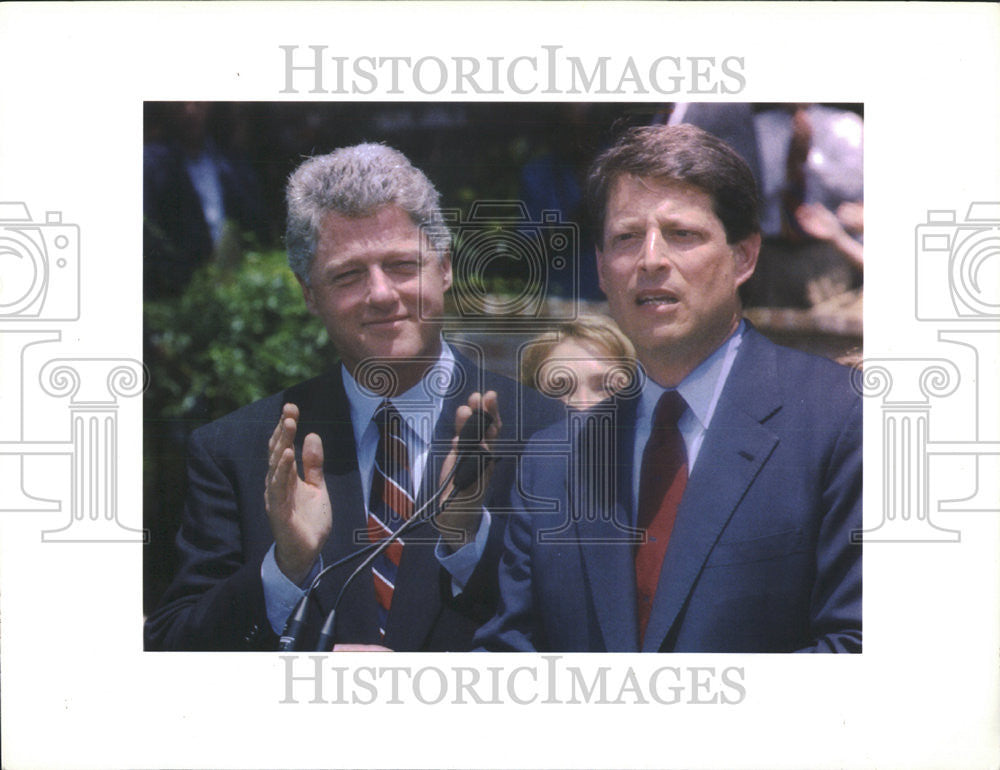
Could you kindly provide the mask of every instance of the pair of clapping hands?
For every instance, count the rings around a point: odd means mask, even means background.
[[[275,543],[275,559],[278,567],[287,578],[298,585],[308,576],[331,532],[334,513],[323,472],[324,456],[322,441],[316,433],[309,433],[303,440],[301,470],[296,462],[294,445],[300,414],[296,404],[285,404],[280,418],[269,440],[269,461],[265,489],[265,505]],[[457,460],[460,433],[476,410],[484,410],[492,419],[485,432],[484,448],[488,450],[501,429],[497,394],[493,390],[483,394],[475,393],[456,410],[455,423],[456,434],[441,473],[441,483],[448,481],[435,522],[449,548],[456,549],[473,538],[479,526],[483,499],[491,471],[489,463],[480,482],[457,494],[449,475]],[[375,645],[338,645],[334,651],[384,651],[388,649]]]

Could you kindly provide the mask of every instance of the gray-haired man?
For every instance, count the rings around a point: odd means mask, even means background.
[[[316,636],[316,625],[334,606],[347,577],[362,560],[349,555],[384,538],[428,502],[448,468],[447,453],[473,408],[482,407],[495,418],[486,438],[516,452],[516,438],[556,418],[557,406],[483,369],[442,341],[440,321],[452,276],[447,234],[433,184],[401,154],[383,145],[364,144],[305,161],[289,179],[287,243],[290,264],[301,285],[307,308],[322,320],[342,362],[334,370],[248,406],[195,432],[190,443],[188,500],[178,538],[181,566],[160,608],[146,622],[146,646],[151,649],[273,649],[290,613],[321,569],[349,559],[319,582],[301,643],[307,647]],[[460,650],[470,648],[475,627],[494,610],[496,559],[505,518],[488,514],[508,507],[514,460],[499,460],[490,481],[444,514],[442,539],[429,526],[417,527],[356,577],[339,601],[335,641],[400,650]]]

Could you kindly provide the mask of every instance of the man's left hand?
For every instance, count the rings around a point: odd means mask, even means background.
[[[486,461],[486,466],[475,484],[459,493],[450,481],[442,497],[441,509],[436,518],[435,523],[448,547],[453,551],[474,539],[480,524],[485,494],[492,471],[492,461]],[[456,434],[452,441],[451,450],[442,467],[441,482],[446,479],[457,461],[459,436],[466,423],[477,409],[482,409],[492,417],[492,422],[487,429],[481,446],[488,451],[501,430],[502,425],[499,412],[498,396],[493,390],[484,394],[472,393],[466,404],[456,409],[455,426]]]

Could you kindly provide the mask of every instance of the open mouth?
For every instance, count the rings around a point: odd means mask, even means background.
[[[636,298],[636,304],[640,306],[664,306],[677,304],[680,301],[672,295],[666,294],[649,294],[640,296]]]

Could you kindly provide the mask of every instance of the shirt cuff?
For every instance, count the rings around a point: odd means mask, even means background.
[[[272,544],[262,562],[260,570],[263,588],[264,598],[268,621],[276,634],[280,636],[283,632],[288,618],[297,604],[322,568],[322,557],[317,560],[309,574],[303,582],[301,587],[289,580],[276,564],[275,553],[275,544]]]
[[[479,527],[474,539],[452,553],[440,538],[436,546],[435,554],[440,564],[452,576],[452,597],[457,596],[463,592],[478,564],[485,550],[491,521],[491,515],[487,509],[483,508]]]

